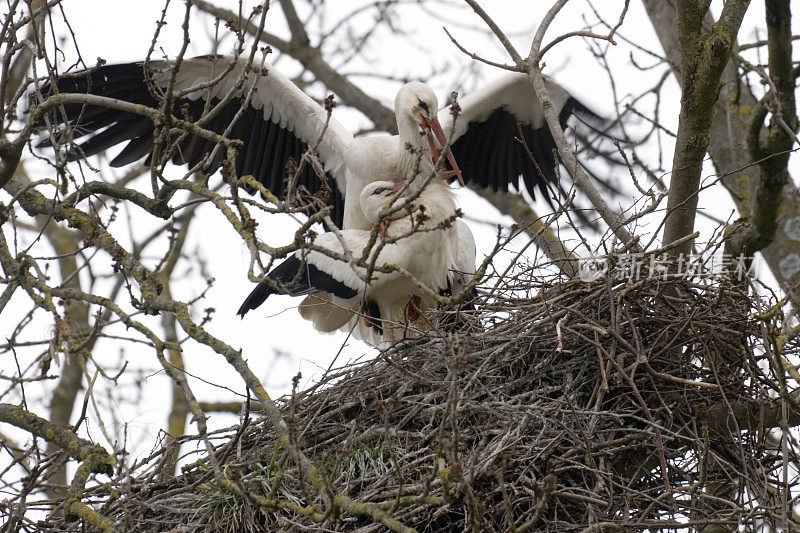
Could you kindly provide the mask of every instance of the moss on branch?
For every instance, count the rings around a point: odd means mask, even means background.
[[[732,0],[726,4],[717,23],[713,25],[710,32],[701,32],[703,20],[708,8],[707,3],[699,4],[691,0],[681,0],[677,6],[678,29],[682,86],[681,108],[673,162],[663,240],[665,244],[674,242],[693,232],[698,199],[698,193],[703,162],[710,143],[712,120],[719,95],[721,75],[730,57],[731,50],[750,0]],[[689,241],[673,249],[673,253],[687,255],[693,244]]]

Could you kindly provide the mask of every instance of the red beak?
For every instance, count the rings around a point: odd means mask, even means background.
[[[437,118],[429,120],[423,117],[424,125],[429,131],[427,138],[434,165],[439,158],[441,151],[439,147],[444,147],[447,143],[447,139]],[[449,150],[447,156],[449,162],[455,174],[462,186],[465,184],[460,170],[451,150]],[[431,133],[436,136],[439,143],[438,148],[432,137]]]

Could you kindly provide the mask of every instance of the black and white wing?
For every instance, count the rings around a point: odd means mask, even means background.
[[[465,181],[483,187],[506,190],[511,185],[521,190],[523,186],[533,198],[538,188],[549,202],[548,183],[557,186],[557,164],[553,154],[555,142],[546,124],[540,103],[526,74],[509,74],[458,100],[461,109],[452,138],[451,147]],[[565,89],[547,78],[548,91],[558,111],[562,128],[567,127],[573,117],[601,135],[606,121],[568,93]],[[446,109],[440,113],[443,131],[448,135],[452,128],[453,117]],[[525,145],[520,142],[520,130],[522,135]],[[525,146],[529,149],[533,158],[528,155]]]
[[[283,292],[277,290],[265,282],[259,283],[242,304],[237,312],[242,317],[249,311],[258,308],[270,295],[279,293],[299,296],[319,292],[327,293],[343,300],[351,300],[359,296],[363,297],[368,289],[373,292],[390,280],[400,276],[395,273],[374,272],[369,287],[358,274],[365,275],[365,269],[353,266],[347,262],[330,256],[315,250],[303,250],[295,253],[269,272],[268,277],[287,286],[287,291]],[[349,252],[356,257],[360,256],[370,240],[371,231],[350,229],[339,232]],[[388,263],[405,267],[409,256],[400,242],[384,246],[380,253],[378,264]],[[314,242],[319,247],[339,254],[343,253],[342,243],[332,231],[318,236]]]
[[[268,277],[285,285],[288,289],[286,293],[292,296],[299,296],[317,292],[324,292],[345,300],[354,299],[365,286],[357,276],[350,276],[354,273],[345,262],[338,262],[325,255],[312,252],[308,256],[303,257],[296,254],[288,258],[268,273]],[[270,295],[282,293],[269,284],[264,282],[258,284],[247,297],[236,313],[242,317],[248,312],[257,308],[264,303]]]
[[[236,159],[236,172],[238,176],[251,175],[279,198],[284,198],[287,162],[291,157],[297,163],[309,146],[314,146],[330,180],[320,177],[311,165],[306,165],[298,183],[314,194],[324,187],[329,188],[334,221],[341,225],[345,184],[345,154],[353,139],[351,134],[334,119],[328,120],[328,112],[277,70],[268,65],[251,67],[246,60],[223,56],[205,56],[182,61],[175,77],[173,93],[178,95],[171,112],[176,118],[193,122],[203,119],[201,127],[222,134],[234,123],[227,137],[244,142]],[[68,138],[77,142],[82,151],[73,158],[94,155],[119,144],[125,145],[111,161],[111,166],[123,166],[142,159],[149,165],[154,145],[154,124],[150,118],[96,105],[68,104],[54,115]],[[174,68],[174,61],[151,61],[146,77],[143,62],[105,65],[76,74],[62,76],[57,81],[57,92],[47,83],[43,88],[44,97],[56,92],[98,95],[159,109]],[[171,162],[191,168],[207,160],[217,143],[193,135],[186,135],[179,143]],[[225,150],[220,148],[208,166],[215,170],[225,158]],[[207,111],[230,96],[234,97],[206,119]]]

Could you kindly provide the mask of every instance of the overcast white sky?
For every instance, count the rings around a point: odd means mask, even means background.
[[[253,285],[245,278],[250,256],[240,240],[212,208],[203,208],[190,233],[186,251],[196,251],[207,260],[207,269],[217,281],[200,307],[214,307],[217,312],[208,330],[243,351],[251,366],[275,398],[289,390],[291,377],[300,371],[306,386],[338,356],[337,365],[363,357],[373,357],[376,351],[357,341],[346,339],[346,334],[322,335],[296,315],[296,298],[275,297],[240,321],[234,312]],[[430,4],[430,8],[408,5],[399,10],[398,25],[412,32],[414,44],[386,35],[377,35],[365,55],[369,60],[349,66],[347,71],[392,74],[429,82],[435,88],[442,102],[451,90],[462,87],[466,69],[478,68],[484,80],[498,76],[497,72],[469,60],[451,44],[440,27],[446,26],[469,48],[499,61],[507,60],[500,46],[467,26],[481,23],[469,10],[455,5]],[[84,60],[91,65],[99,57],[114,62],[141,60],[147,51],[164,3],[160,0],[119,1],[65,0],[62,5],[77,39]],[[150,350],[128,348],[123,354],[114,342],[103,341],[94,352],[109,365],[128,359],[131,367],[141,369],[146,393],[131,404],[108,399],[114,419],[104,421],[117,429],[125,423],[145,452],[166,421],[169,398],[168,383]],[[592,57],[585,42],[575,38],[557,47],[547,59],[548,72],[589,106],[610,117],[614,113],[608,78]],[[529,0],[494,0],[482,3],[523,52],[528,50],[531,31],[551,2],[533,2]],[[189,373],[243,393],[241,378],[218,356],[193,344],[184,354]],[[628,58],[633,48],[622,41],[608,54],[616,75],[617,90],[621,97],[641,90],[657,80],[662,70],[642,72],[633,68]],[[468,192],[460,195],[461,206],[467,216],[484,222],[470,222],[479,246],[479,261],[494,242],[495,222],[509,223],[489,205]],[[634,0],[621,34],[650,50],[661,51],[640,3]],[[159,45],[170,57],[179,49],[184,3],[174,1]],[[211,17],[197,13],[192,18],[190,56],[211,52]],[[584,27],[581,16],[592,17],[583,0],[573,0],[555,22],[549,36]],[[273,216],[260,222],[259,235],[272,245],[289,242],[297,224]],[[727,219],[734,207],[722,188],[713,188],[701,195],[701,205],[713,206],[715,216]],[[670,79],[661,118],[669,129],[676,130],[679,95],[676,85]],[[366,91],[391,105],[398,84],[365,77],[362,85]],[[0,335],[7,337],[18,316],[30,307],[20,293],[0,321]],[[233,393],[194,379],[190,382],[201,399],[233,400]],[[761,2],[754,2],[739,40],[746,42],[753,40],[752,28],[764,20]],[[173,292],[182,299],[198,293],[198,273],[186,272],[185,282],[178,283]],[[337,107],[336,118],[355,131],[369,123],[355,112]],[[267,17],[267,30],[285,37],[287,31],[277,3]],[[367,2],[338,0],[331,3],[330,23],[350,8]],[[622,1],[600,0],[596,3],[608,20],[615,20]],[[143,235],[150,223],[140,212],[130,211],[133,231]],[[298,72],[296,63],[275,56],[277,67],[291,76]],[[29,395],[47,398],[47,389],[35,384],[26,391]],[[76,57],[74,48],[67,43],[63,64],[71,64]],[[16,374],[12,361],[0,361],[0,373]],[[38,334],[45,337],[53,325],[42,317]],[[235,418],[221,416],[211,421],[214,426],[231,424]],[[638,61],[648,66],[655,62],[644,53],[634,52]],[[64,25],[54,16],[57,37],[67,36]],[[357,27],[370,23],[368,13],[354,23]],[[236,2],[218,0],[217,5],[235,8]],[[547,205],[539,201],[536,208],[542,213],[548,212]],[[664,165],[668,168],[671,151],[669,147]],[[654,149],[642,152],[655,157]],[[321,87],[311,88],[319,97]],[[157,318],[150,321],[158,331]]]

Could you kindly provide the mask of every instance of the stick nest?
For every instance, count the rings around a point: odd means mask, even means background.
[[[222,467],[222,474],[240,488],[239,494],[224,487],[204,451],[175,478],[163,477],[166,453],[157,452],[133,472],[87,492],[89,504],[122,528],[139,531],[373,531],[415,529],[419,531],[589,531],[696,528],[712,523],[729,528],[781,520],[779,468],[795,458],[793,444],[781,455],[780,434],[768,428],[779,426],[782,371],[770,348],[780,317],[756,318],[754,300],[729,285],[644,280],[634,284],[603,279],[593,282],[543,280],[525,269],[484,292],[485,296],[461,330],[401,343],[373,360],[328,373],[312,390],[298,393],[280,403],[292,438],[279,442],[271,425],[258,417],[255,404],[241,426],[216,435],[214,458]],[[325,509],[324,500],[300,472],[292,455],[299,449],[315,464],[332,496],[343,495],[353,504]],[[67,529],[79,529],[79,522],[65,523]]]

